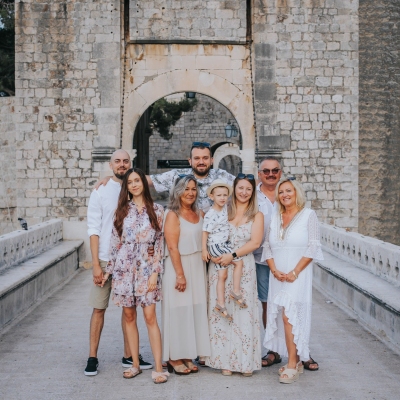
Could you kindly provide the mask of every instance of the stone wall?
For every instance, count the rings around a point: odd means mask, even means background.
[[[192,142],[197,141],[203,141],[208,142],[213,146],[222,142],[224,143],[229,142],[239,145],[240,141],[239,136],[228,139],[225,134],[225,127],[229,121],[233,122],[234,118],[230,111],[220,103],[210,97],[196,93],[197,104],[191,112],[184,113],[179,121],[170,129],[174,136],[169,140],[165,140],[155,131],[150,138],[150,174],[166,172],[169,169],[161,169],[157,168],[157,160],[187,160],[188,158]]]
[[[395,0],[367,0],[360,3],[360,160],[359,185],[360,189],[359,204],[360,210],[359,231],[364,234],[376,237],[395,244],[400,244],[400,89],[400,29],[399,25],[400,3]]]
[[[253,18],[255,93],[256,122],[260,149],[265,153],[272,150],[282,151],[285,172],[296,176],[303,183],[309,201],[323,221],[356,231],[358,222],[358,0],[261,0],[256,2]]]
[[[246,41],[246,0],[232,0],[228,1],[222,0],[211,1],[197,0],[162,0],[144,1],[130,0],[130,39],[134,41],[169,40],[173,41],[206,40]]]
[[[17,201],[19,215],[26,218],[30,224],[55,217],[75,221],[85,219],[90,188],[100,174],[92,170],[92,151],[104,149],[109,152],[120,146],[120,120],[121,16],[120,2],[101,0],[94,1],[28,0],[20,1],[16,0],[16,99],[18,106],[15,110],[19,122],[17,126],[17,182],[18,188]]]
[[[18,223],[16,213],[17,200],[16,197],[16,182],[15,178],[16,172],[15,147],[15,124],[14,122],[16,101],[15,97],[5,97],[0,99],[0,235],[10,232],[17,229]]]

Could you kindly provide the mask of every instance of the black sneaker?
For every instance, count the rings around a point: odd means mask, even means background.
[[[139,361],[140,369],[145,370],[153,368],[153,365],[151,363],[144,361],[140,353],[139,355]]]
[[[99,363],[98,364],[98,359],[94,357],[89,357],[87,363],[86,369],[84,370],[84,374],[87,376],[93,376],[97,375],[98,371],[97,370]]]
[[[145,370],[153,368],[153,366],[152,364],[145,361],[143,359],[140,353],[139,356],[139,363],[140,369]],[[126,368],[128,368],[132,366],[132,357],[128,357],[128,358],[123,357],[122,360],[122,366]]]

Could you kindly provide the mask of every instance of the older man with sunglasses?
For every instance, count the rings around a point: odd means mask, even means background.
[[[199,208],[206,213],[213,203],[207,196],[207,189],[216,179],[220,179],[232,186],[235,176],[222,169],[212,169],[211,167],[213,160],[211,152],[211,147],[210,143],[204,142],[193,142],[191,147],[189,161],[191,168],[180,169],[176,169],[160,174],[151,175],[147,177],[150,186],[153,186],[157,192],[168,191],[171,189],[177,177],[184,175],[194,175],[196,179],[199,189],[199,198],[198,202]]]
[[[273,213],[277,212],[277,207],[275,199],[275,189],[282,175],[281,166],[279,160],[272,156],[268,156],[261,161],[259,165],[258,177],[260,181],[256,187],[259,210],[264,214],[264,230],[263,243],[267,234]],[[267,314],[267,305],[269,281],[269,269],[267,263],[261,259],[262,251],[261,247],[253,253],[255,258],[256,265],[258,297],[262,305],[262,318],[264,329],[266,328]],[[270,351],[262,358],[262,367],[270,366],[281,361],[280,354]]]

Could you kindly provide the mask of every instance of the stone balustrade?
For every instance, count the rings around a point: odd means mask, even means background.
[[[348,232],[343,229],[323,223],[320,224],[321,234],[321,240],[324,250],[345,261],[349,262],[382,278],[399,287],[400,281],[399,267],[400,265],[400,247],[374,238],[365,236],[355,232]]]
[[[20,230],[9,233],[0,237],[0,269],[2,269],[19,264],[28,259],[34,257],[43,252],[55,246],[63,237],[62,220],[55,219],[34,225],[27,230]]]

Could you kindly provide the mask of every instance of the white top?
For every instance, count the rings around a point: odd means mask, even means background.
[[[226,204],[220,212],[211,207],[204,217],[203,231],[209,232],[207,244],[209,245],[214,244],[218,244],[227,243],[229,236],[229,228],[227,207]]]
[[[270,200],[261,190],[261,181],[257,186],[256,192],[258,201],[259,211],[263,213],[264,217],[264,230],[263,239],[261,243],[265,243],[264,242],[266,238],[273,214],[278,212],[278,203],[276,200],[273,204]],[[261,258],[263,249],[261,245],[261,247],[253,252],[255,260],[258,264],[267,265],[264,259]]]
[[[106,186],[102,185],[98,190],[93,190],[90,197],[89,202],[87,216],[88,236],[96,235],[99,236],[99,259],[105,261],[109,261],[109,250],[115,210],[116,210],[121,187],[120,183],[110,179]]]
[[[305,361],[309,360],[309,342],[311,326],[312,291],[313,261],[297,276],[299,277],[293,282],[279,281],[270,273],[266,332],[263,344],[267,348],[278,353],[283,356],[287,356],[284,328],[282,322],[281,315],[283,308],[292,326],[292,331],[300,360]],[[316,214],[312,209],[305,208],[299,211],[286,228],[282,230],[280,215],[274,213],[264,245],[263,258],[268,259],[273,258],[277,269],[284,273],[290,273],[296,266],[302,257],[312,258],[314,260],[323,260],[320,241],[319,224]]]

